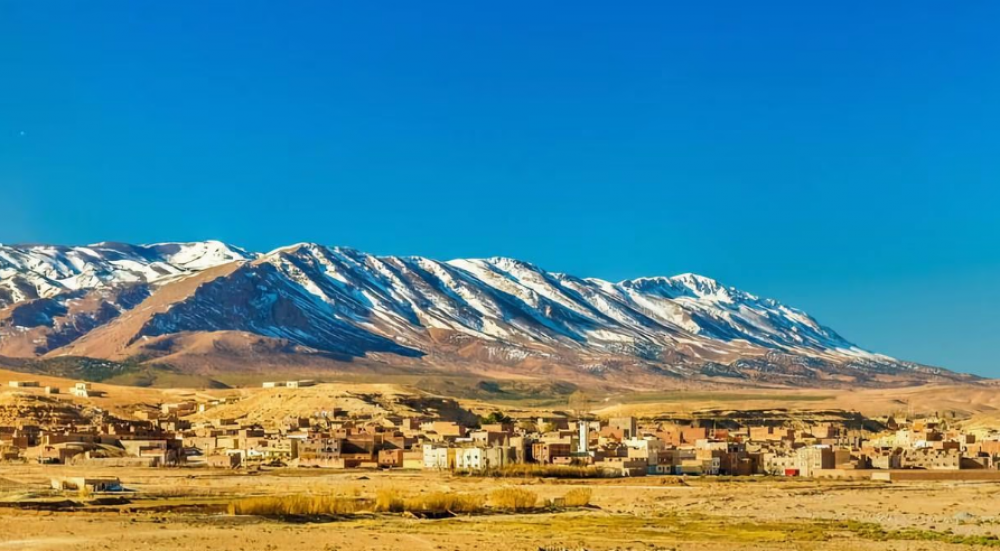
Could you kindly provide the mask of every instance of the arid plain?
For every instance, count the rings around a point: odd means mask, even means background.
[[[262,468],[235,470],[200,467],[168,468],[111,468],[29,464],[0,465],[0,549],[100,550],[105,549],[376,549],[451,550],[482,549],[679,549],[702,550],[761,549],[967,549],[1000,546],[1000,487],[997,482],[951,481],[878,482],[865,479],[844,481],[774,477],[658,477],[582,480],[542,478],[488,478],[437,471]],[[591,404],[595,415],[697,417],[720,411],[779,411],[790,417],[814,418],[835,411],[857,411],[873,416],[895,412],[932,413],[950,412],[965,424],[993,424],[1000,399],[990,387],[924,387],[896,389],[818,390],[764,389],[607,395]],[[66,404],[126,414],[145,405],[186,398],[240,395],[238,400],[208,413],[234,417],[305,414],[326,403],[372,415],[384,407],[397,411],[433,405],[435,397],[402,385],[331,383],[290,392],[277,389],[210,390],[145,389],[96,384],[103,396],[84,398],[63,395],[46,403],[36,389],[0,391],[4,415],[9,419],[51,414],[38,409]],[[268,515],[235,510],[234,504],[256,499],[335,499],[354,504],[341,514]],[[443,495],[464,496],[483,505],[474,513],[422,515],[387,510],[379,504],[388,491],[404,500]],[[119,478],[126,491],[112,496],[51,490],[53,477]],[[481,413],[501,408],[514,415],[529,416],[566,408],[566,404],[497,403],[460,399],[460,410]],[[496,501],[498,488],[527,491],[535,505],[523,510],[509,510]],[[566,504],[567,494],[583,491],[586,505]],[[37,377],[42,384],[67,385],[66,379]],[[378,403],[359,399],[374,393],[386,399]],[[5,371],[0,378],[19,376]]]
[[[5,502],[0,509],[0,548],[77,550],[130,549],[302,549],[307,550],[392,549],[432,550],[511,549],[672,549],[701,550],[772,549],[865,550],[972,549],[1000,544],[1000,485],[989,483],[918,482],[914,483],[843,482],[768,478],[657,478],[580,481],[561,481],[541,479],[496,480],[427,472],[340,472],[278,469],[247,474],[208,469],[113,469],[106,471],[50,466],[4,468]],[[339,516],[279,518],[229,514],[227,504],[252,496],[338,496],[348,499],[372,499],[389,487],[410,496],[435,492],[488,496],[500,486],[527,489],[543,501],[560,498],[576,488],[591,490],[590,505],[524,513],[490,513],[430,518],[364,511]],[[14,496],[46,492],[50,476],[119,476],[131,495],[120,503],[91,496],[62,495],[59,500],[79,504],[58,509],[30,510],[9,505]]]

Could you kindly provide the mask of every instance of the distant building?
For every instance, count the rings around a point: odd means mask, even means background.
[[[77,382],[70,390],[71,394],[78,397],[91,397],[103,395],[103,392],[94,390],[90,382]]]
[[[115,492],[123,490],[119,478],[65,477],[51,478],[51,488],[58,490],[68,490],[98,492]]]
[[[626,440],[638,437],[637,430],[637,422],[635,417],[625,417],[621,418],[611,418],[607,426],[613,430],[618,430],[622,432],[622,440]]]
[[[455,467],[459,469],[478,470],[483,470],[495,468],[501,468],[514,462],[514,454],[511,448],[499,446],[491,447],[475,447],[458,448],[454,450],[455,460]]]
[[[817,470],[824,469],[833,469],[836,463],[834,450],[825,446],[811,446],[801,448],[796,451],[796,465],[792,468],[797,468],[800,476],[808,477],[813,476]]]
[[[567,458],[571,456],[572,448],[571,444],[567,442],[536,442],[532,444],[532,456],[535,462],[546,464],[551,464],[558,458],[562,457]]]
[[[378,456],[378,461],[379,467],[386,468],[402,468],[404,465],[404,450],[400,449],[384,449],[379,451]]]
[[[456,465],[456,449],[448,447],[425,444],[423,448],[424,469],[439,469],[444,470],[449,469],[454,469]]]

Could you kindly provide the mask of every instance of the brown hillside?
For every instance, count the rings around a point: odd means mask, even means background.
[[[227,263],[169,283],[161,287],[138,306],[110,323],[91,332],[73,343],[47,353],[48,357],[68,355],[120,360],[134,355],[132,345],[141,329],[154,315],[168,311],[172,305],[189,297],[203,284],[230,274],[239,267],[240,263]]]

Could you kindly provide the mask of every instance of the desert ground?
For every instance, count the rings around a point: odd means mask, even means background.
[[[347,550],[351,549],[462,550],[616,549],[735,550],[751,549],[866,550],[977,549],[1000,544],[993,534],[1000,532],[1000,483],[830,481],[749,477],[735,479],[655,477],[597,480],[487,479],[424,471],[373,472],[278,469],[251,473],[198,468],[102,469],[28,465],[0,467],[0,549],[69,551],[211,549],[221,551],[252,549]],[[524,487],[537,495],[540,504],[578,488],[591,489],[590,505],[516,514],[499,512],[418,519],[410,514],[362,512],[336,517],[278,517],[231,514],[226,505],[247,496],[314,496],[373,497],[386,487],[411,495],[435,492],[489,495],[496,487]],[[48,488],[51,476],[118,476],[128,491],[125,498],[57,492]],[[44,508],[27,509],[26,502],[61,503]]]
[[[414,397],[418,403],[433,398],[447,399],[470,411],[504,411],[518,416],[572,409],[571,395],[502,395],[485,398],[471,398],[439,388],[429,389],[412,380],[383,377],[372,380],[333,381],[292,392],[284,389],[263,389],[258,386],[226,389],[150,388],[97,383],[92,386],[103,393],[100,397],[78,398],[65,393],[75,380],[0,369],[0,381],[31,379],[43,386],[54,386],[64,389],[62,394],[50,398],[42,396],[42,389],[14,389],[0,386],[0,419],[22,416],[33,408],[23,400],[34,397],[51,402],[102,409],[128,419],[137,409],[156,408],[159,404],[193,399],[230,398],[239,401],[202,416],[207,418],[224,416],[260,420],[287,415],[308,415],[326,407],[339,407],[348,411],[368,414],[381,410],[410,415],[424,413],[405,406],[405,398]],[[849,411],[872,417],[896,414],[945,415],[968,426],[1000,427],[1000,393],[996,382],[986,382],[978,385],[925,385],[885,388],[847,389],[748,388],[680,391],[621,392],[612,390],[586,389],[589,400],[587,410],[598,416],[635,416],[643,418],[676,418],[695,417],[701,411],[712,417],[718,411],[754,411],[778,409],[794,412]],[[442,404],[426,403],[434,408]]]
[[[668,549],[683,550],[803,549],[808,550],[931,550],[1000,547],[1000,482],[940,481],[881,482],[753,477],[645,477],[630,479],[566,480],[535,478],[479,478],[434,471],[353,471],[310,469],[219,470],[204,468],[102,468],[56,465],[0,464],[0,550],[159,550],[164,549],[261,550],[462,550],[473,549],[556,550]],[[95,384],[101,397],[43,396],[40,389],[0,389],[0,416],[8,422],[102,410],[121,415],[192,397],[240,398],[201,415],[261,418],[307,413],[333,406],[368,415],[383,411],[410,414],[504,411],[521,417],[570,407],[564,397],[534,404],[535,398],[494,401],[466,398],[453,401],[402,384],[327,383],[304,389],[158,389]],[[858,412],[872,416],[901,412],[953,412],[957,422],[995,427],[1000,398],[994,387],[925,386],[891,389],[840,390],[752,389],[710,391],[591,394],[590,410],[599,415],[634,415],[650,418],[775,409],[812,417],[833,410]],[[341,498],[369,504],[388,488],[408,498],[443,493],[479,497],[487,502],[486,510],[473,514],[418,515],[379,511],[367,505],[344,515],[245,514],[231,507],[248,498]],[[120,494],[84,494],[51,490],[52,477],[118,477],[127,491]],[[515,513],[494,506],[492,494],[499,488],[523,488],[537,496],[537,508]],[[576,489],[590,490],[589,506],[564,506],[559,499]],[[30,375],[43,385],[69,386],[72,380]],[[0,380],[26,378],[24,374],[0,371]]]

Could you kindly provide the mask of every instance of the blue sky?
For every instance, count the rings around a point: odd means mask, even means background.
[[[0,241],[69,243],[219,239],[260,251],[301,240],[352,246],[372,252],[443,258],[503,255],[530,260],[549,269],[610,279],[694,271],[801,308],[862,346],[898,357],[1000,377],[995,343],[1000,332],[1000,40],[995,36],[1000,7],[996,2],[816,3],[788,2],[638,3],[616,9],[604,2],[505,2],[485,7],[466,2],[169,2],[0,2]]]

